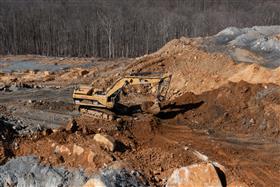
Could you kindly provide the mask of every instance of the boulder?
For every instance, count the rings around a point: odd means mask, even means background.
[[[87,183],[82,186],[84,187],[106,187],[106,186],[100,178],[91,178],[93,179],[90,179],[86,182]]]
[[[222,187],[222,184],[214,166],[210,163],[202,163],[200,164],[195,164],[187,167],[183,167],[174,171],[170,177],[167,182],[167,187],[210,187],[208,186],[215,187]]]
[[[81,147],[75,144],[73,146],[73,154],[80,156],[84,151],[84,148]]]
[[[55,153],[66,154],[70,155],[71,154],[70,149],[63,145],[57,145],[55,148]]]
[[[114,138],[108,135],[97,134],[94,136],[94,140],[99,143],[103,145],[104,147],[113,152],[115,149],[115,142]]]

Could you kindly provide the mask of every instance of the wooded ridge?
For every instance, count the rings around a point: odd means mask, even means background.
[[[246,27],[250,27],[256,25],[277,25],[280,21],[280,1],[266,0],[155,0],[54,0],[0,0],[0,54],[37,54],[51,56],[90,56],[111,58],[122,57],[134,57],[153,52],[165,44],[169,40],[183,36],[191,37],[212,35],[229,26]]]

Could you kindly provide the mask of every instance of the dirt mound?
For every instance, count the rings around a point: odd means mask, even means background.
[[[280,68],[275,69],[273,70],[262,67],[255,64],[251,64],[253,65],[250,65],[241,70],[228,79],[230,81],[234,82],[238,82],[242,80],[247,82],[255,84],[260,83],[273,83],[277,85],[280,85],[280,76],[279,71],[280,73]]]
[[[127,68],[126,72],[167,72],[172,74],[172,78],[168,95],[169,99],[172,99],[181,95],[187,92],[192,92],[196,94],[200,94],[206,91],[216,89],[223,85],[227,84],[229,82],[238,82],[243,80],[252,83],[272,83],[280,85],[279,78],[279,69],[271,70],[255,64],[251,65],[243,64],[237,64],[225,53],[219,52],[209,53],[201,49],[200,50],[201,38],[196,39],[181,38],[172,41],[168,43],[161,49],[157,52],[153,54],[139,58],[132,65]],[[249,53],[250,59],[253,63],[258,60],[261,64],[262,57],[255,56],[249,51],[247,51],[246,59]],[[244,51],[240,53],[244,53]]]
[[[280,166],[277,160],[280,155],[279,149],[280,125],[280,120],[279,116],[280,108],[280,87],[272,84],[260,84],[254,85],[243,82],[238,83],[230,83],[215,90],[202,93],[201,95],[196,95],[189,93],[177,98],[166,106],[163,106],[164,111],[158,116],[165,121],[165,125],[161,125],[164,136],[171,141],[183,141],[187,134],[186,130],[180,130],[180,128],[187,127],[192,130],[192,136],[196,137],[192,140],[189,136],[187,142],[198,149],[211,158],[220,162],[228,169],[227,180],[231,181],[233,176],[237,176],[251,186],[264,186],[270,184],[270,180],[280,176],[278,171]],[[280,180],[274,180],[273,185],[280,184]],[[207,139],[203,139],[203,135],[208,135]],[[210,143],[207,141],[213,141],[213,144],[209,147]],[[259,161],[256,165],[255,159]],[[237,161],[239,159],[243,160],[241,162]],[[267,164],[267,160],[272,161]],[[238,164],[239,169],[235,168]],[[173,129],[177,126],[177,130]],[[264,173],[264,175],[259,174]]]
[[[196,45],[195,40],[183,38],[179,40],[174,40],[169,43],[159,51],[146,57],[144,57],[136,61],[133,66],[128,68],[127,71],[132,72],[150,72],[168,72],[172,74],[172,79],[170,84],[169,97],[173,97],[173,94],[181,92],[182,93],[189,91],[196,93],[200,93],[207,90],[215,88],[216,86],[224,83],[229,73],[233,75],[235,67],[233,70],[231,67],[235,66],[233,61],[227,56],[220,53],[213,54],[207,53],[199,49]]]
[[[229,133],[230,136],[247,136],[256,139],[261,137],[267,140],[269,139],[278,141],[280,134],[279,118],[280,106],[280,88],[277,86],[269,84],[263,84],[251,85],[245,82],[241,82],[239,83],[230,83],[216,90],[210,91],[197,96],[189,93],[177,98],[174,100],[175,106],[183,106],[192,103],[201,103],[201,106],[192,106],[193,110],[188,111],[178,116],[178,119],[172,119],[178,123],[187,123],[192,127],[198,129],[208,129],[210,133],[215,133],[216,130],[219,133]]]

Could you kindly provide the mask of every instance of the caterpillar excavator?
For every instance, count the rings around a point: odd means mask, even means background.
[[[94,88],[94,85],[81,85],[73,91],[73,96],[74,104],[77,105],[81,113],[85,113],[101,119],[113,120],[115,116],[115,111],[119,110],[118,105],[120,98],[120,94],[123,93],[125,94],[127,89],[126,88],[130,85],[147,85],[153,86],[157,85],[157,96],[154,102],[144,102],[141,106],[141,111],[148,113],[156,114],[160,112],[160,107],[159,105],[162,100],[164,100],[171,80],[171,75],[167,74],[155,73],[140,73],[136,74],[132,74],[123,77],[119,79],[114,83],[104,92],[102,90]]]

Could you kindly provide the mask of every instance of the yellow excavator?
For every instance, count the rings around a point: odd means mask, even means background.
[[[153,102],[144,102],[141,106],[142,111],[150,113],[156,114],[160,112],[160,108],[159,103],[165,98],[171,79],[171,75],[167,74],[157,73],[149,73],[145,73],[131,74],[132,75],[125,76],[119,79],[113,84],[104,92],[99,89],[94,88],[92,85],[81,85],[73,91],[73,96],[74,104],[78,105],[79,109],[82,113],[87,113],[99,118],[111,120],[113,118],[113,111],[118,109],[118,103],[120,99],[120,94],[125,92],[127,86],[132,85],[144,85],[148,84],[152,86],[158,85],[157,92],[157,99]]]

